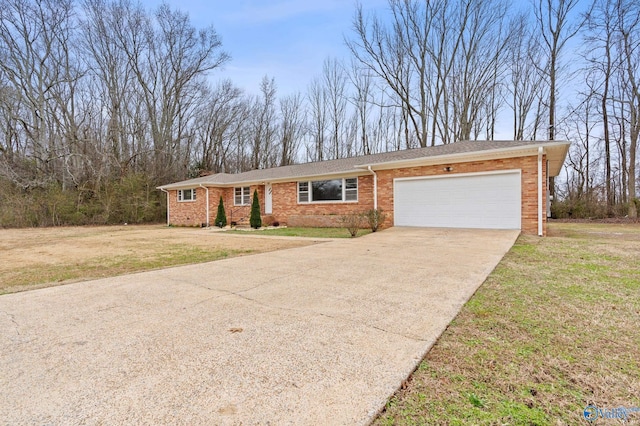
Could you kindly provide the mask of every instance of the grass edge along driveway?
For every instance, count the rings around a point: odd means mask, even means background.
[[[640,366],[640,330],[637,325],[640,311],[640,225],[551,224],[548,238],[522,236],[443,334],[402,389],[388,401],[386,408],[376,421],[376,425],[446,424],[451,425],[482,424],[536,425],[557,424],[589,424],[583,414],[586,406],[592,404],[614,415],[627,415],[630,423],[640,422]],[[595,423],[604,424],[612,421],[600,418]]]
[[[345,229],[329,230],[313,228],[305,231],[310,238],[268,240],[250,237],[271,234],[261,232],[243,232],[239,235],[229,235],[208,229],[177,227],[168,227],[160,225],[131,225],[127,226],[100,226],[10,229],[0,229],[0,250],[4,263],[0,265],[0,294],[29,290],[74,282],[115,276],[132,273],[183,265],[201,263],[316,243],[315,238],[337,235],[349,236]]]

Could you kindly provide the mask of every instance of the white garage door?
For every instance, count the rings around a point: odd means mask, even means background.
[[[394,179],[394,221],[396,226],[509,229],[521,229],[521,178],[519,170],[504,172],[454,175],[443,177],[434,177]]]

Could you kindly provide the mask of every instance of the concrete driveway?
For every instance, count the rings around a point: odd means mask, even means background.
[[[3,424],[180,424],[184,425],[323,424],[367,424],[412,371],[460,309],[513,244],[518,233],[512,231],[394,228],[353,240],[333,241],[305,247],[0,296],[0,404]]]

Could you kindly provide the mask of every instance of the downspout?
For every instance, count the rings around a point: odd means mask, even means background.
[[[378,209],[377,190],[377,174],[372,170],[371,165],[367,166],[368,171],[373,174],[374,178],[373,193],[374,205],[374,209],[377,210]]]
[[[206,224],[207,228],[210,227],[210,214],[209,197],[209,193],[207,188],[202,184],[198,185],[205,190],[206,198]]]
[[[169,193],[168,191],[162,188],[159,189],[167,194],[167,226],[170,226],[170,210],[169,205],[170,207]]]
[[[543,155],[543,148],[541,145],[538,149],[538,236],[543,236],[543,175],[543,169],[542,165]]]

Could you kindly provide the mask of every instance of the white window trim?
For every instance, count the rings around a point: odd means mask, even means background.
[[[251,191],[250,186],[246,186],[242,187],[234,187],[233,191],[234,206],[247,206],[251,204]],[[236,203],[236,192],[237,188],[241,190],[241,202],[240,204]],[[248,187],[248,192],[245,196],[244,189]],[[246,199],[245,201],[245,197],[246,195]]]
[[[197,199],[196,195],[197,191],[195,190],[198,188],[190,188],[188,189],[183,189],[177,190],[177,201],[180,202],[195,202]],[[182,191],[191,191],[191,199],[185,200],[184,197],[184,192]]]
[[[310,201],[311,196],[310,193],[310,182],[308,181],[301,181],[296,183],[297,191],[297,200],[299,204],[308,204]],[[305,183],[307,184],[307,188],[305,192],[307,197],[307,201],[300,201],[300,193],[301,195],[300,187],[300,183]]]
[[[297,195],[296,199],[298,204],[331,204],[354,203],[359,203],[359,181],[358,177],[350,177],[348,178],[324,179],[319,179],[304,181],[300,181],[296,182]],[[342,179],[342,200],[331,200],[313,201],[312,198],[313,195],[312,182],[317,181],[333,180],[337,180]],[[355,178],[356,182],[356,200],[346,200],[346,180]],[[300,201],[300,183],[308,183],[308,190],[307,192],[309,201]]]

